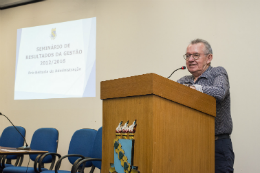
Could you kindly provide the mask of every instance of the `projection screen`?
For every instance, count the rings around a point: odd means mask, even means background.
[[[18,29],[17,34],[16,62],[15,75],[15,80],[14,99],[17,100],[40,99],[61,98],[88,97],[96,97],[96,17],[93,18],[83,19],[79,20],[33,27]]]

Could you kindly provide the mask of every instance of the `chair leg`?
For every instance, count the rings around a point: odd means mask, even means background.
[[[90,173],[93,173],[95,169],[95,166],[93,164],[91,167]]]

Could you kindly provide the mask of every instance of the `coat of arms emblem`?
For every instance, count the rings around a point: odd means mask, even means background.
[[[134,135],[136,128],[136,120],[135,120],[132,125],[128,126],[129,121],[128,121],[123,125],[122,126],[123,122],[121,121],[116,129],[116,137],[114,140],[114,163],[112,163],[110,169],[109,168],[109,173],[139,173],[139,172],[136,166],[133,166],[133,157],[134,139]]]
[[[53,28],[51,31],[51,36],[50,36],[53,41],[57,36],[56,29],[57,28]]]

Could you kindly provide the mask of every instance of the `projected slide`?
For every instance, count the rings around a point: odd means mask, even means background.
[[[38,99],[60,98],[83,97],[96,97],[96,18],[88,18],[90,19],[85,19],[34,27],[18,29],[17,34],[16,63],[14,100]]]

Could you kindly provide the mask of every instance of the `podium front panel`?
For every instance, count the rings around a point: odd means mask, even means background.
[[[115,138],[115,130],[121,120],[124,123],[129,120],[130,125],[135,120],[137,120],[134,148],[134,154],[133,165],[138,167],[139,173],[157,173],[161,172],[168,173],[176,172],[189,173],[214,173],[214,152],[215,148],[214,133],[214,117],[176,102],[151,94],[153,95],[149,95],[107,99],[103,100],[103,129],[102,166],[101,173],[107,173],[110,167],[110,164],[114,162],[114,149],[113,142]]]

